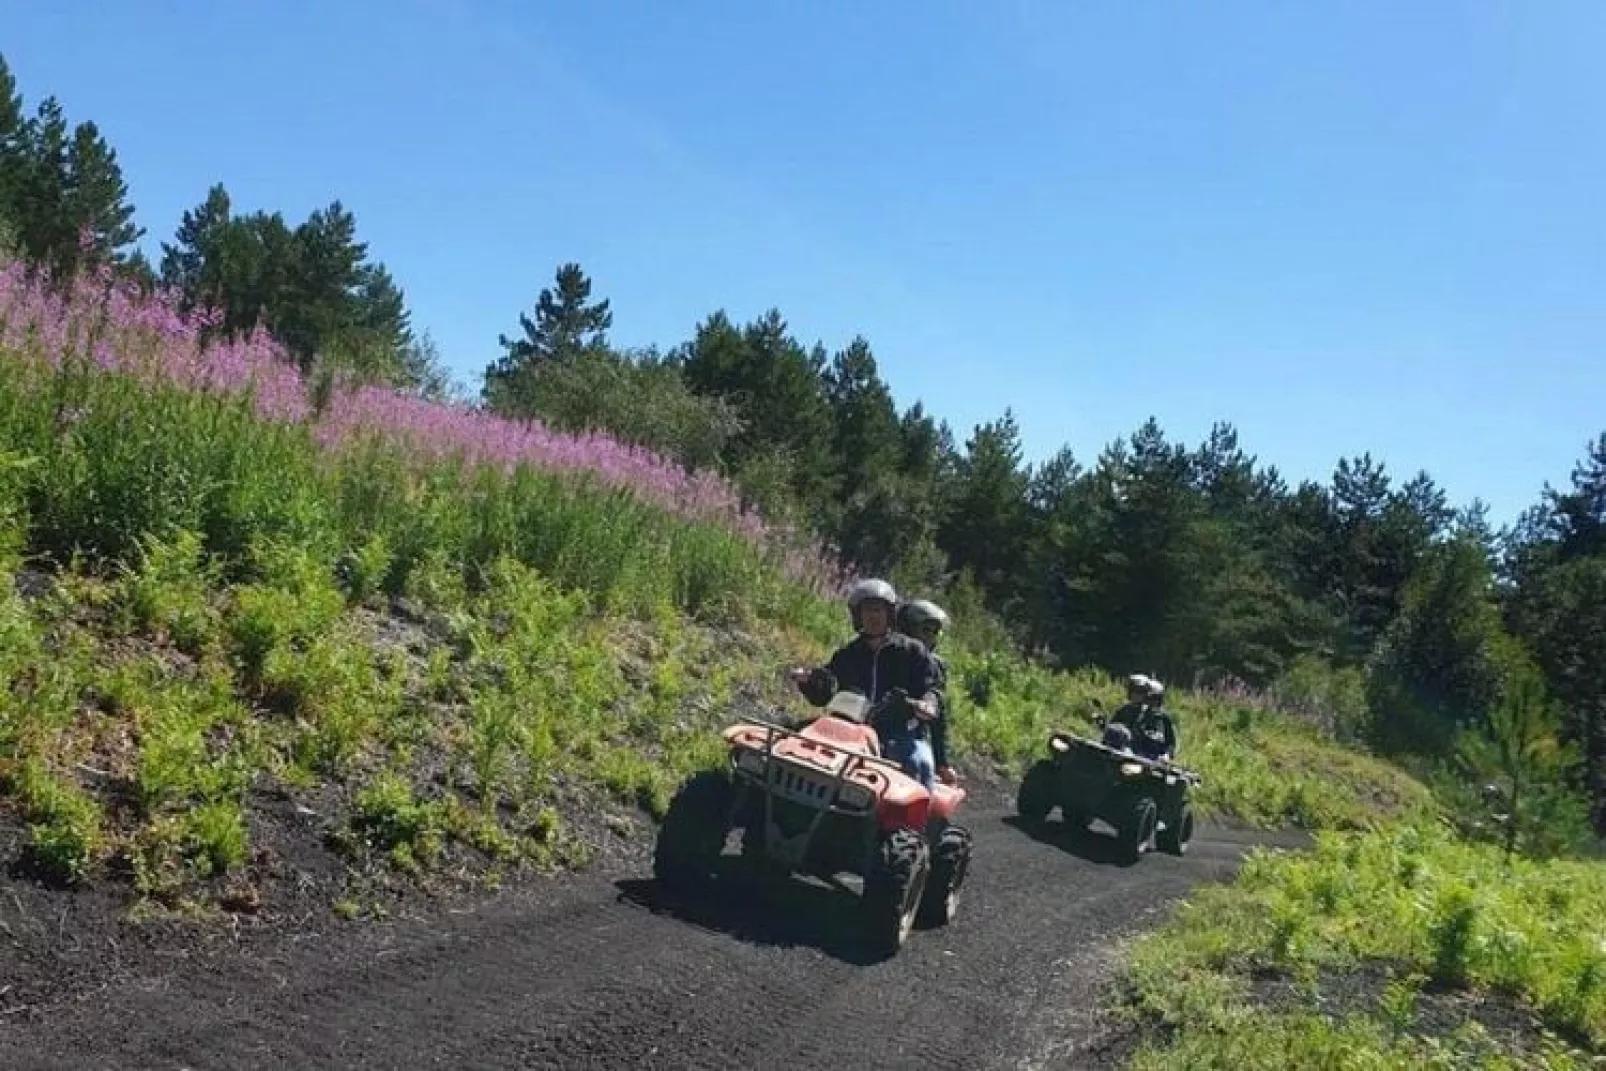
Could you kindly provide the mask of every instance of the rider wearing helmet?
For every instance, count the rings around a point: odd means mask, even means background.
[[[1143,674],[1131,674],[1126,679],[1127,702],[1116,710],[1110,717],[1104,727],[1103,738],[1105,745],[1120,751],[1130,751],[1132,744],[1132,726],[1143,711],[1151,679]]]
[[[1127,723],[1141,712],[1146,703],[1151,682],[1150,678],[1143,674],[1131,674],[1126,679],[1126,690],[1127,702],[1110,717],[1110,723]]]
[[[1132,748],[1139,754],[1148,758],[1169,761],[1175,756],[1178,742],[1173,718],[1163,707],[1164,685],[1158,680],[1139,673],[1128,677],[1129,701],[1112,716],[1109,724],[1123,726],[1130,732]]]
[[[891,703],[872,726],[879,734],[884,755],[899,762],[929,789],[934,786],[935,772],[929,725],[940,713],[937,693],[938,671],[924,645],[893,629],[899,598],[891,585],[877,578],[858,581],[847,595],[850,617],[858,636],[834,653],[822,671],[795,668],[791,675],[807,702],[821,707],[831,700],[832,677],[836,688],[857,691],[876,704],[894,689],[901,689],[908,698],[907,708]]]
[[[900,606],[898,613],[898,631],[919,641],[926,647],[937,673],[938,716],[930,723],[934,756],[938,777],[951,785],[957,778],[947,758],[947,737],[950,708],[947,695],[948,667],[946,661],[936,651],[942,631],[951,623],[948,614],[938,605],[928,599],[915,599]]]

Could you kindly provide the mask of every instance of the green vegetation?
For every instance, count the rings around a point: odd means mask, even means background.
[[[740,690],[784,701],[781,670],[801,659],[819,658],[841,633],[841,608],[785,580],[757,546],[720,525],[675,517],[637,498],[522,465],[511,472],[425,457],[380,439],[353,449],[320,443],[314,427],[267,420],[244,399],[62,362],[55,369],[18,357],[0,367],[0,432],[11,451],[5,497],[10,571],[25,571],[1,603],[8,698],[0,720],[0,766],[40,875],[69,883],[122,873],[143,898],[174,904],[202,889],[238,902],[265,800],[282,791],[333,813],[330,842],[350,859],[420,876],[471,860],[490,877],[522,862],[539,868],[584,856],[584,838],[566,833],[566,819],[588,816],[587,790],[621,808],[659,816],[680,777],[719,756],[715,728],[735,713]],[[1391,766],[1348,752],[1249,696],[1198,694],[1178,708],[1207,777],[1202,809],[1259,824],[1358,825],[1379,807],[1421,807],[1425,793]],[[1041,748],[1048,727],[1076,722],[1087,698],[1119,695],[1105,674],[1050,672],[1000,648],[980,656],[961,646],[954,660],[958,744],[969,757],[1014,765]],[[66,401],[77,411],[68,423],[54,417]]]
[[[1278,710],[1268,698],[1245,692],[1200,691],[1180,694],[1171,702],[1188,765],[1202,773],[1203,783],[1193,796],[1199,817],[1231,820],[1262,828],[1290,826],[1312,829],[1365,828],[1387,818],[1423,815],[1435,807],[1428,788],[1391,763],[1339,746],[1315,726]],[[1063,729],[1097,737],[1091,721],[1095,699],[1109,712],[1125,700],[1120,682],[1098,671],[1055,672],[1000,654],[978,656],[961,651],[953,660],[955,733],[961,752],[996,757],[1011,775],[1020,775],[1029,761],[1045,755],[1049,731]]]
[[[711,757],[712,726],[727,717],[739,687],[768,681],[771,697],[800,642],[831,631],[830,609],[785,575],[764,544],[717,522],[676,515],[642,495],[523,461],[509,465],[427,453],[401,433],[331,441],[319,423],[271,418],[252,389],[233,393],[91,364],[37,348],[51,308],[36,304],[27,350],[6,349],[0,368],[0,536],[5,584],[0,612],[0,794],[26,828],[27,857],[37,875],[60,884],[121,877],[150,902],[177,903],[206,888],[221,902],[246,903],[253,851],[274,794],[316,803],[331,844],[359,864],[379,860],[407,874],[465,864],[490,876],[513,862],[544,866],[584,857],[585,839],[565,828],[571,810],[590,818],[587,787],[625,809],[661,814],[676,780]],[[168,369],[184,355],[175,342],[127,331],[113,336],[126,346],[149,341]],[[6,322],[14,326],[37,290],[12,290]]]
[[[1453,737],[1455,764],[1433,771],[1434,805],[1380,813],[1360,831],[1321,833],[1313,854],[1256,853],[1233,885],[1202,890],[1163,929],[1140,940],[1127,973],[1126,1010],[1147,1042],[1134,1057],[1135,1067],[1595,1067],[1606,1027],[1606,943],[1597,921],[1606,905],[1606,873],[1589,834],[1586,802],[1567,785],[1578,760],[1557,733],[1562,716],[1546,695],[1539,668],[1497,635],[1494,644],[1475,635],[1466,644],[1484,658],[1484,678],[1462,677],[1462,687],[1486,689],[1484,724]],[[1389,629],[1398,637],[1442,627],[1442,620],[1420,619],[1416,625]],[[1434,732],[1432,719],[1406,720],[1399,729]],[[1417,591],[1442,583],[1430,578]],[[1412,622],[1410,608],[1397,621]]]
[[[337,200],[293,227],[274,211],[237,215],[222,183],[186,216],[152,268],[115,153],[91,122],[72,127],[51,97],[30,114],[0,61],[0,580],[0,794],[0,820],[21,830],[25,866],[52,883],[123,882],[143,904],[260,907],[285,856],[314,873],[318,839],[338,854],[321,894],[344,917],[379,909],[385,886],[572,864],[636,812],[658,816],[681,775],[718,757],[714,729],[738,711],[787,700],[780,670],[821,654],[844,633],[832,555],[948,606],[959,761],[1018,772],[1054,728],[1087,729],[1092,698],[1114,705],[1121,674],[1144,670],[1169,680],[1187,762],[1202,771],[1201,812],[1252,824],[1325,830],[1312,857],[1261,854],[1232,887],[1204,891],[1133,959],[1129,1008],[1148,1038],[1139,1066],[1502,1066],[1500,1059],[1576,1067],[1606,1029],[1601,939],[1606,871],[1586,858],[1606,820],[1606,433],[1516,526],[1493,532],[1479,502],[1455,509],[1426,472],[1399,481],[1368,455],[1339,459],[1328,481],[1290,485],[1221,422],[1195,447],[1171,441],[1153,419],[1085,464],[1069,450],[1028,466],[1010,412],[959,440],[918,402],[900,409],[863,338],[833,353],[799,340],[777,310],[741,325],[714,311],[679,345],[623,353],[608,340],[614,311],[577,264],[564,264],[474,393],[448,382],[399,285],[357,236],[356,216]],[[1473,997],[1484,1029],[1449,1030]]]
[[[1424,779],[1473,783],[1512,776],[1476,754],[1511,667],[1531,664],[1554,717],[1557,778],[1588,798],[1595,830],[1606,828],[1606,483],[1606,434],[1589,444],[1567,487],[1549,488],[1517,524],[1495,531],[1478,500],[1457,508],[1428,473],[1392,474],[1367,453],[1338,459],[1328,480],[1293,483],[1247,451],[1225,421],[1193,446],[1172,440],[1154,419],[1088,457],[1066,449],[1038,464],[1023,463],[1020,428],[1009,411],[960,435],[917,402],[900,406],[863,337],[834,350],[798,337],[777,309],[742,325],[716,308],[681,340],[626,353],[609,340],[617,309],[576,262],[562,262],[527,312],[509,311],[506,334],[488,325],[482,383],[448,385],[398,283],[360,237],[355,213],[336,200],[294,226],[271,210],[239,214],[221,183],[181,220],[154,269],[134,247],[141,233],[115,153],[91,122],[71,127],[52,97],[28,112],[9,72],[0,66],[0,228],[24,262],[70,292],[87,271],[163,289],[159,304],[192,321],[198,341],[247,349],[298,372],[291,400],[259,366],[257,410],[311,406],[319,440],[340,440],[345,457],[317,473],[299,426],[285,430],[260,478],[240,485],[214,464],[197,486],[174,486],[161,466],[123,480],[115,441],[93,449],[33,521],[85,533],[87,550],[124,555],[162,496],[183,498],[208,546],[241,556],[243,526],[334,534],[316,554],[340,554],[357,581],[395,590],[427,545],[461,549],[476,570],[505,550],[563,586],[583,588],[620,613],[646,599],[715,619],[735,597],[774,621],[809,613],[776,584],[778,564],[828,590],[807,545],[819,539],[857,567],[949,605],[975,653],[1012,648],[1056,669],[1152,673],[1176,685],[1321,699],[1322,730],[1406,764]],[[492,466],[399,473],[389,455],[363,456],[375,418],[433,444],[448,440]],[[43,326],[5,328],[12,349],[109,359],[86,309]],[[44,458],[57,421],[83,410],[67,400],[25,431],[26,454]],[[753,556],[728,537],[733,527],[788,534]],[[480,411],[409,408],[410,400],[474,395]],[[682,526],[641,505],[640,497],[719,524]],[[602,476],[587,494],[552,476],[589,467]],[[88,409],[80,435],[122,436]],[[507,443],[536,465],[511,476]],[[169,456],[213,448],[200,431]],[[346,391],[355,384],[397,388],[401,396]],[[542,422],[534,432],[492,419]],[[652,450],[647,463],[624,446]]]
[[[144,540],[138,564],[113,577],[82,570],[24,576],[29,585],[50,584],[49,594],[26,599],[9,586],[3,598],[5,704],[0,709],[0,787],[27,827],[30,858],[39,876],[67,884],[124,873],[141,896],[174,903],[210,879],[237,874],[252,852],[253,811],[279,790],[311,799],[333,785],[344,817],[331,831],[336,847],[355,859],[381,858],[403,872],[426,870],[452,844],[474,849],[484,863],[529,862],[539,867],[583,857],[583,844],[565,834],[566,784],[592,784],[624,808],[660,816],[677,779],[717,756],[712,732],[745,684],[779,677],[771,668],[782,663],[773,631],[698,627],[672,612],[638,619],[592,609],[585,591],[561,589],[512,556],[493,559],[467,587],[460,569],[421,571],[395,612],[336,587],[336,564],[286,540],[251,542],[248,564],[202,560],[196,534],[182,529]],[[245,575],[211,585],[233,565]],[[226,880],[212,890],[225,895],[237,890]]]
[[[1429,823],[1395,825],[1365,833],[1323,833],[1312,853],[1256,852],[1233,886],[1204,889],[1163,929],[1139,940],[1130,971],[1131,1009],[1158,1037],[1133,1060],[1137,1068],[1335,1067],[1440,1068],[1588,1067],[1606,1039],[1606,955],[1600,921],[1606,911],[1606,868],[1595,862],[1504,858],[1496,848],[1466,841]]]

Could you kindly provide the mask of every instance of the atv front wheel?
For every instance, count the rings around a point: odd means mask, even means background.
[[[1122,858],[1129,863],[1136,863],[1154,838],[1158,819],[1158,809],[1153,799],[1142,795],[1135,795],[1130,798],[1125,812],[1117,825]]]
[[[1166,853],[1180,856],[1185,854],[1194,832],[1194,815],[1190,804],[1184,802],[1177,812],[1167,822],[1165,828],[1159,831],[1156,838],[1158,847]]]
[[[654,859],[654,874],[666,886],[690,886],[708,878],[724,847],[735,789],[728,775],[722,771],[704,771],[691,777],[674,796],[657,837]]]
[[[942,833],[934,853],[930,877],[921,901],[918,921],[922,926],[937,927],[951,923],[957,914],[961,889],[967,874],[972,852],[972,839],[968,830],[960,826],[949,826]]]
[[[870,941],[879,952],[892,953],[900,949],[911,932],[931,868],[927,841],[917,832],[910,829],[897,829],[881,837],[869,871],[864,880],[862,907]]]
[[[1042,759],[1033,764],[1028,770],[1019,788],[1017,796],[1017,812],[1022,820],[1031,825],[1042,824],[1057,804],[1057,769],[1052,759]]]

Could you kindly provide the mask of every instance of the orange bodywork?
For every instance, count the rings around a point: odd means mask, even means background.
[[[819,717],[794,734],[776,736],[771,754],[815,769],[834,778],[846,765],[852,765],[845,780],[868,788],[877,800],[877,822],[883,829],[924,827],[929,817],[951,819],[966,796],[963,788],[938,783],[930,795],[919,780],[905,773],[896,763],[880,757],[879,738],[873,728],[835,717]],[[731,746],[764,751],[770,732],[762,725],[739,723],[726,729],[722,735]],[[868,756],[872,761],[854,761],[855,756]]]

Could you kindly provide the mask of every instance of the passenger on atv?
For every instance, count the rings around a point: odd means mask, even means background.
[[[1178,741],[1173,717],[1163,707],[1164,687],[1162,683],[1143,674],[1134,674],[1128,678],[1128,702],[1115,712],[1105,729],[1105,744],[1117,749],[1129,749],[1139,756],[1160,761],[1172,761],[1177,753]]]
[[[896,689],[908,696],[905,703],[888,703],[874,723],[884,756],[898,762],[931,791],[936,780],[930,726],[942,713],[937,698],[938,672],[924,644],[892,630],[899,598],[891,585],[880,579],[864,579],[855,584],[846,600],[857,637],[835,652],[825,667],[791,670],[791,677],[806,700],[817,707],[827,704],[836,688],[857,691],[875,705]]]
[[[948,760],[947,743],[950,708],[947,695],[948,671],[946,661],[936,652],[941,633],[949,624],[949,616],[940,606],[927,599],[915,599],[900,605],[897,615],[898,631],[919,641],[926,647],[937,674],[936,690],[939,716],[930,723],[933,754],[938,778],[949,784],[954,784],[958,779]]]

